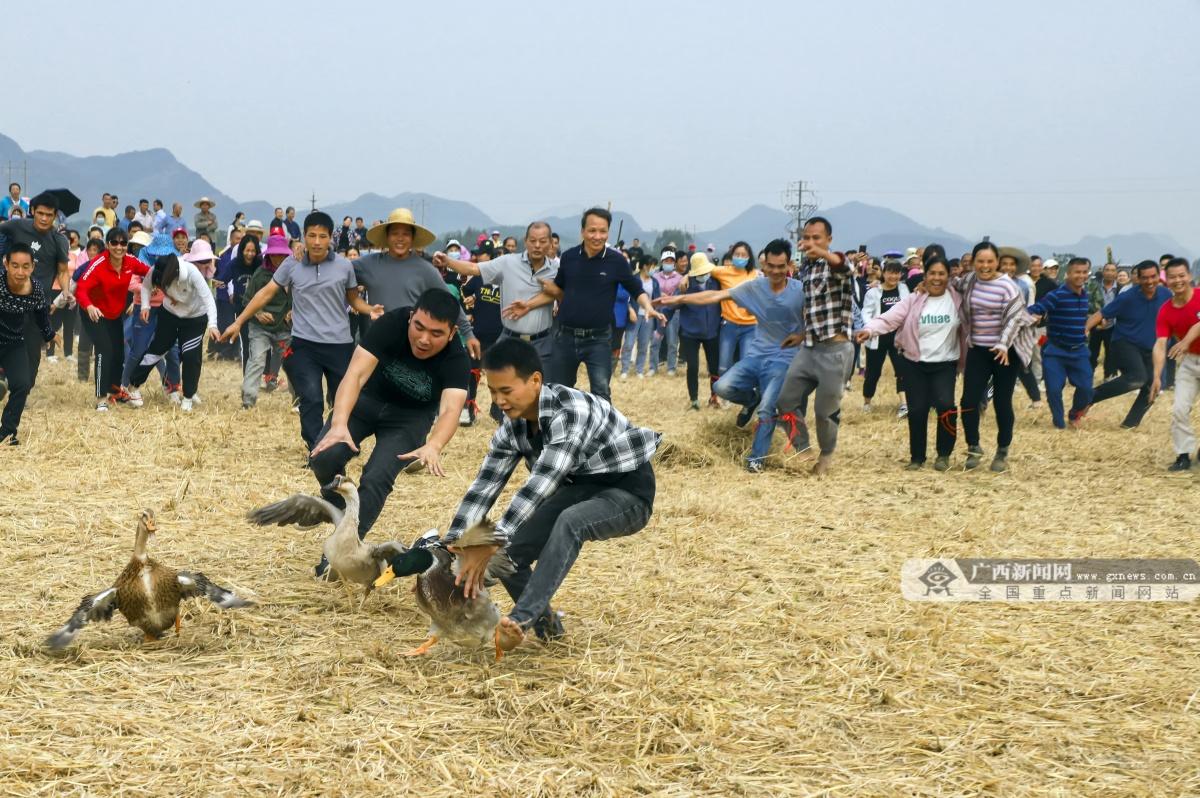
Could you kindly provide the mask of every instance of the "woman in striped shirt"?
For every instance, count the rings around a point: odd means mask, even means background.
[[[968,450],[965,468],[977,468],[984,455],[980,442],[980,409],[990,381],[993,386],[993,404],[997,430],[997,448],[990,470],[998,472],[1007,470],[1007,458],[1015,421],[1012,399],[1018,372],[1031,358],[1033,340],[1021,290],[1013,280],[999,272],[999,252],[994,244],[983,242],[974,247],[972,254],[973,271],[959,281],[959,289],[963,296],[962,309],[968,344],[960,409]]]

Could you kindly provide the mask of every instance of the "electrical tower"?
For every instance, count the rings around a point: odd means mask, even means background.
[[[782,204],[785,210],[794,217],[787,224],[788,235],[793,241],[798,242],[805,223],[816,211],[819,207],[815,193],[808,187],[812,185],[808,181],[801,180],[792,182],[782,194]]]

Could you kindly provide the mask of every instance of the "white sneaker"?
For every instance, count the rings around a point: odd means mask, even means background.
[[[66,361],[71,362],[75,362],[76,358],[74,354],[70,355],[67,355],[65,358]]]
[[[175,391],[168,394],[169,401],[175,404],[180,404],[183,398],[181,392]]]
[[[106,399],[102,399],[97,402],[96,407],[96,412],[106,412],[110,409]]]
[[[628,377],[628,373],[623,371],[620,374],[620,379],[627,379]]]
[[[472,422],[470,415],[470,411],[464,407],[461,411],[459,421],[460,426],[465,427],[471,426]]]
[[[190,398],[195,405],[199,405],[203,403],[201,398],[199,394],[197,393]]]
[[[57,363],[59,359],[56,355],[48,355],[46,359],[48,363]]]
[[[184,412],[190,412],[193,410],[193,406],[194,398],[184,397],[180,403],[180,409]]]
[[[873,411],[873,407],[870,402],[866,402],[863,404],[862,411],[865,413],[870,413]]]
[[[637,375],[636,375],[638,379],[644,379],[645,375],[642,373],[637,373]]]
[[[672,377],[678,376],[676,370],[668,370],[667,372],[667,376]]]
[[[897,414],[897,418],[902,419],[906,418],[908,414],[908,409],[906,404],[901,404],[898,409]]]
[[[134,390],[128,393],[128,403],[130,407],[139,408],[145,404],[139,390]]]

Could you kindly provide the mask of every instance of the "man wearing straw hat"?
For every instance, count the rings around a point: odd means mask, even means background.
[[[194,207],[198,208],[199,212],[194,215],[194,228],[196,237],[207,234],[210,240],[215,242],[218,228],[218,221],[216,216],[211,212],[216,203],[205,196],[194,203]]]
[[[387,219],[371,227],[367,232],[367,240],[378,250],[357,259],[353,262],[357,283],[364,287],[371,302],[383,306],[386,312],[402,307],[413,307],[423,292],[432,288],[448,289],[436,268],[424,259],[415,254],[415,250],[430,246],[436,239],[436,235],[428,229],[416,223],[411,211],[406,208],[396,208],[390,213]],[[472,358],[478,359],[480,355],[480,344],[464,311],[460,308],[456,324]]]
[[[529,300],[541,293],[544,281],[552,281],[557,273],[557,262],[547,256],[551,246],[551,228],[545,221],[535,221],[528,225],[525,235],[525,252],[511,253],[480,263],[460,260],[440,252],[434,255],[434,264],[439,267],[448,268],[465,277],[480,276],[483,283],[501,287],[501,307],[507,307],[519,300]],[[553,319],[551,306],[547,305],[534,309],[518,318],[503,319],[500,338],[519,338],[533,344],[544,363],[549,361],[552,347],[551,330]]]

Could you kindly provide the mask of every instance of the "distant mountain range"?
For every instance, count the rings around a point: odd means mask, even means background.
[[[44,188],[68,187],[83,199],[81,214],[71,222],[83,226],[104,191],[117,191],[122,207],[142,197],[162,199],[168,206],[177,199],[185,205],[186,219],[194,213],[192,202],[204,195],[217,201],[217,216],[225,225],[235,209],[266,223],[273,215],[274,204],[263,200],[236,201],[180,162],[165,148],[111,155],[80,157],[58,152],[24,151],[15,141],[0,134],[0,164],[27,162],[33,185],[24,187],[28,196]],[[849,249],[866,243],[870,252],[879,253],[938,242],[953,256],[969,250],[974,242],[941,228],[931,228],[890,209],[855,201],[819,211],[833,224],[836,245]],[[369,192],[349,201],[322,206],[337,222],[345,215],[365,217],[368,225],[398,207],[409,207],[423,224],[436,232],[499,229],[505,235],[522,235],[526,222],[502,224],[473,204],[423,193],[403,192],[389,197]],[[1074,242],[1054,244],[1036,243],[1024,248],[1047,257],[1052,253],[1076,253],[1102,263],[1107,245],[1122,262],[1131,262],[1169,252],[1191,258],[1193,254],[1168,235],[1139,232],[1104,236],[1090,235]],[[746,240],[757,248],[774,238],[787,236],[791,216],[782,210],[755,204],[719,228],[694,233],[699,248],[713,242],[720,252],[735,241]],[[577,243],[580,207],[562,206],[547,210],[544,217],[568,245]],[[642,227],[630,214],[614,211],[613,234],[629,241],[636,237],[651,247],[659,232]],[[301,217],[306,208],[298,208]]]

